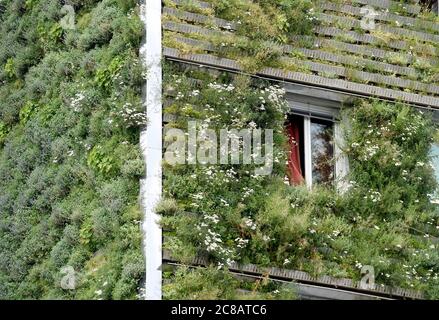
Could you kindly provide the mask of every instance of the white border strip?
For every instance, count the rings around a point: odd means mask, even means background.
[[[146,284],[145,299],[150,300],[160,300],[162,296],[162,232],[159,222],[160,217],[155,212],[155,208],[162,195],[162,77],[162,69],[161,65],[162,53],[162,39],[161,18],[162,4],[161,0],[147,0],[142,9],[142,19],[145,25],[146,33],[146,40],[141,49],[141,54],[145,58],[144,62],[147,69],[147,77],[144,101],[148,119],[147,129],[142,131],[140,139],[141,147],[146,164],[146,178],[141,185],[141,196],[144,213],[144,219],[142,227],[144,235],[144,251],[146,262]]]

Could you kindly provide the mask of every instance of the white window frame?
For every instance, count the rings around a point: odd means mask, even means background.
[[[333,130],[334,152],[333,156],[334,160],[334,186],[342,193],[348,189],[348,183],[345,178],[349,171],[349,163],[347,157],[342,150],[344,145],[344,141],[343,126],[340,122],[333,119],[324,119],[333,123]],[[311,129],[311,125],[312,119],[319,119],[318,117],[296,114],[303,118],[304,154],[304,165],[305,171],[304,173],[306,185],[311,190],[313,186],[312,163],[312,152]]]
[[[335,183],[337,190],[341,193],[345,193],[349,188],[349,183],[347,180],[347,176],[349,172],[349,161],[347,155],[343,151],[346,145],[344,137],[345,130],[347,123],[342,120],[334,123],[334,147],[335,169]]]
[[[433,13],[438,14],[439,14],[439,1],[437,0],[435,0],[432,5],[431,10]]]
[[[312,187],[313,182],[312,171],[312,157],[311,136],[311,117],[304,117],[304,126],[303,124],[304,132],[304,145],[305,173],[305,178],[306,184],[310,190]]]

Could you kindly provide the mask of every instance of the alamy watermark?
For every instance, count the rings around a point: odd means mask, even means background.
[[[362,278],[360,281],[360,287],[361,289],[370,290],[374,290],[375,288],[375,271],[373,266],[368,265],[364,265],[363,267],[362,265],[361,272]]]
[[[216,131],[208,128],[202,124],[198,126],[196,121],[188,121],[188,132],[175,128],[167,130],[165,137],[165,141],[169,143],[165,151],[164,158],[167,164],[173,165],[180,165],[185,164],[194,165],[198,163],[202,165],[231,164],[236,165],[240,164],[249,165],[256,165],[255,171],[255,175],[271,175],[273,167],[273,129],[266,129],[250,128],[238,130],[224,128]]]
[[[75,290],[77,285],[76,280],[76,273],[73,267],[71,266],[66,266],[61,269],[61,274],[65,274],[62,278],[60,284],[61,288],[65,290]]]
[[[372,30],[376,29],[376,21],[375,23],[376,17],[380,15],[379,14],[373,7],[369,6],[364,6],[366,7],[361,8],[360,12],[363,16],[363,17],[360,22],[361,29],[362,28],[366,30]]]
[[[75,18],[76,14],[73,6],[69,4],[67,4],[62,7],[60,13],[65,16],[63,16],[59,23],[61,27],[65,30],[74,30],[76,29]]]

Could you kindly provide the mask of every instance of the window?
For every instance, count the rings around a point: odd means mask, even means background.
[[[420,3],[422,6],[433,12],[437,14],[439,13],[438,0],[421,0]]]
[[[432,164],[434,168],[435,174],[437,181],[439,181],[439,144],[433,144],[431,148],[431,150]]]
[[[333,161],[334,155],[333,140],[333,123],[326,121],[311,119],[310,125],[311,133],[310,141],[311,143],[311,154],[312,176],[313,183],[320,183],[331,184],[334,178],[334,165]]]
[[[430,153],[432,165],[434,169],[434,173],[437,181],[439,184],[439,144],[433,144],[431,148]],[[432,203],[439,204],[439,195],[437,190],[433,196],[432,195],[431,201]]]
[[[315,118],[294,115],[289,117],[287,124],[287,130],[289,138],[290,151],[288,159],[288,175],[291,184],[296,185],[305,183],[309,186],[317,184],[333,185],[335,176],[334,145],[334,122]]]

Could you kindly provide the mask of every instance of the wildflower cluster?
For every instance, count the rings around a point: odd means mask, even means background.
[[[124,124],[128,127],[138,127],[146,125],[147,121],[147,117],[145,112],[143,111],[139,111],[140,108],[136,108],[132,103],[128,102],[122,106],[122,110],[118,111],[118,116],[123,120]]]

